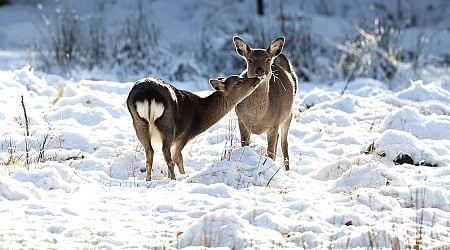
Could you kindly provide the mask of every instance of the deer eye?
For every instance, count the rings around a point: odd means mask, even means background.
[[[249,58],[248,60],[247,58],[248,63],[253,63],[253,60]]]
[[[266,59],[266,63],[270,63],[271,61],[270,57],[269,59]]]
[[[238,86],[242,84],[242,80],[238,80],[236,83],[236,86]]]

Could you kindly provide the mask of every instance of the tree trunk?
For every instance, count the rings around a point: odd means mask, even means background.
[[[6,4],[10,3],[9,2],[9,0],[0,0],[0,6]]]
[[[263,0],[257,0],[257,11],[258,15],[263,16],[264,14],[264,4]]]

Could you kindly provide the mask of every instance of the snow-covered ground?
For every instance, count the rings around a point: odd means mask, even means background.
[[[264,136],[254,136],[251,147],[239,147],[235,114],[231,113],[203,134],[188,144],[184,150],[186,173],[174,181],[166,179],[166,164],[158,150],[152,183],[143,181],[145,175],[138,170],[144,165],[144,154],[134,134],[131,120],[124,102],[132,83],[82,80],[76,83],[56,76],[35,74],[27,68],[10,71],[0,71],[1,132],[0,201],[0,248],[132,248],[202,246],[240,248],[302,248],[409,247],[418,244],[423,247],[450,246],[450,105],[450,84],[414,82],[411,87],[397,93],[387,90],[386,84],[370,79],[361,79],[351,82],[346,94],[339,96],[344,84],[338,82],[332,85],[302,84],[296,100],[296,112],[290,133],[291,171],[280,170],[281,160],[273,161],[264,157],[265,140]],[[402,153],[410,156],[415,164],[394,165],[393,160]],[[24,122],[21,94],[29,117],[30,137],[24,136]],[[44,162],[35,163],[40,146],[44,148]],[[25,163],[27,142],[31,147],[29,167]]]
[[[177,180],[169,180],[161,151],[157,148],[152,182],[144,182],[144,152],[136,137],[125,101],[133,83],[118,80],[119,66],[70,71],[70,77],[46,73],[34,68],[37,53],[51,44],[46,35],[55,17],[68,10],[81,22],[101,16],[107,28],[108,42],[115,43],[114,36],[135,13],[137,4],[147,1],[64,1],[44,0],[37,2],[17,0],[0,7],[0,151],[0,249],[147,249],[223,247],[234,249],[311,249],[391,248],[396,249],[450,249],[450,69],[445,64],[433,63],[426,68],[419,62],[417,72],[411,70],[411,64],[402,63],[390,83],[361,77],[351,82],[341,97],[346,82],[336,79],[322,83],[300,83],[295,102],[294,116],[289,135],[290,171],[283,171],[280,148],[276,162],[265,157],[266,137],[253,135],[250,147],[240,147],[236,116],[233,111],[186,146],[183,151],[186,175],[176,172]],[[180,65],[196,67],[211,73],[211,78],[224,73],[238,56],[233,51],[231,37],[237,34],[253,39],[246,23],[254,19],[261,25],[279,16],[277,7],[290,6],[283,14],[307,15],[314,41],[320,41],[326,52],[317,58],[318,62],[331,62],[336,45],[352,37],[356,24],[363,19],[371,19],[375,13],[372,0],[356,1],[350,6],[345,0],[332,1],[328,14],[322,9],[328,1],[282,1],[286,5],[264,0],[269,11],[267,20],[248,14],[248,9],[255,10],[255,1],[213,1],[155,0],[150,3],[151,11],[146,12],[160,29],[160,47],[175,53],[153,58],[162,65],[154,76],[168,80]],[[406,52],[421,50],[420,58],[449,55],[448,32],[450,5],[443,1],[385,1],[393,14],[394,2],[403,6],[403,14],[416,17],[417,25],[402,31],[400,44]],[[191,80],[189,67],[174,85],[205,95],[209,93],[207,78],[195,76]],[[200,45],[207,45],[210,53],[228,48],[216,61],[225,66],[214,71],[205,55],[195,55]],[[143,65],[138,71],[124,77],[128,81],[146,77],[147,68]],[[320,63],[315,66],[326,72],[328,65]],[[430,40],[425,42],[418,39],[430,33]],[[24,108],[29,120],[27,136]],[[294,62],[301,62],[304,58],[290,58]]]

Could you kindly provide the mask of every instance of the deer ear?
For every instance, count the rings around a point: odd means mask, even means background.
[[[250,53],[251,49],[247,43],[239,37],[238,36],[234,36],[233,39],[233,41],[235,45],[236,51],[239,55],[243,57],[247,57],[248,53]]]
[[[214,79],[210,79],[209,81],[212,87],[216,90],[220,91],[224,91],[225,89],[225,85],[223,80]]]
[[[284,44],[285,40],[283,37],[279,37],[273,41],[272,42],[269,46],[267,50],[272,56],[273,57],[275,57],[281,54]]]

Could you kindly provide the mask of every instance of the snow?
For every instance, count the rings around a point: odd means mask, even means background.
[[[375,142],[376,153],[380,155],[384,153],[389,160],[394,160],[397,155],[402,154],[407,154],[412,157],[415,163],[419,163],[421,161],[434,162],[436,157],[437,153],[432,151],[425,143],[421,141],[413,135],[409,133],[399,130],[389,129],[384,131],[380,136]]]
[[[414,81],[410,87],[404,90],[400,91],[397,95],[399,98],[406,99],[418,102],[430,101],[447,102],[449,97],[449,92],[436,84],[424,84],[423,81]]]
[[[215,246],[241,249],[257,245],[259,247],[271,247],[274,242],[281,242],[283,238],[280,234],[274,234],[274,232],[252,224],[247,220],[225,209],[220,209],[203,216],[196,221],[186,229],[178,240],[177,247],[181,248],[191,246]],[[253,232],[252,235],[248,235],[249,230]]]
[[[401,93],[394,93],[375,81],[375,88],[359,88],[373,82],[367,79],[354,80],[347,94],[340,96],[341,82],[333,85],[302,84],[295,103],[312,106],[295,115],[290,135],[291,171],[283,171],[280,156],[275,162],[264,156],[265,136],[254,136],[251,147],[239,147],[235,114],[231,113],[186,146],[184,153],[187,175],[177,174],[178,180],[167,179],[167,169],[161,153],[157,148],[152,182],[145,182],[141,170],[145,159],[142,148],[135,137],[131,120],[125,106],[127,90],[133,84],[102,81],[78,81],[64,80],[64,90],[56,102],[52,102],[60,86],[25,68],[2,72],[2,130],[3,138],[11,138],[15,151],[10,151],[21,159],[20,164],[0,166],[0,197],[2,220],[0,231],[2,248],[32,246],[39,248],[59,247],[70,248],[174,247],[179,248],[197,246],[235,248],[309,247],[358,248],[373,245],[390,248],[396,242],[402,247],[414,245],[419,218],[423,220],[423,245],[431,247],[450,240],[448,225],[450,218],[450,186],[448,166],[450,162],[450,140],[447,136],[449,118],[443,113],[421,113],[418,107],[426,100],[404,97]],[[24,165],[25,137],[17,119],[23,116],[18,96],[22,91],[31,121],[30,126],[33,136],[27,139],[36,144],[47,132],[52,135],[51,143],[46,146],[46,161]],[[435,100],[439,99],[439,107],[448,108],[448,91],[433,83],[428,83],[428,95]],[[393,160],[401,153],[410,155],[416,165],[394,165]],[[11,156],[4,139],[0,159],[4,162]],[[35,158],[39,151],[33,143],[30,159]],[[401,107],[396,107],[384,102],[387,96]],[[423,161],[433,163],[436,167],[420,165]],[[373,152],[363,153],[373,142]],[[41,87],[26,90],[28,85]]]
[[[444,115],[436,115],[432,114],[427,116],[421,115],[415,108],[409,107],[403,107],[399,109],[390,113],[382,122],[382,127],[385,129],[394,129],[409,132],[418,138],[423,139],[432,139],[436,140],[443,139],[450,139],[450,133],[447,132],[450,131],[450,120],[448,116]]]
[[[186,174],[176,173],[177,180],[167,179],[167,168],[160,147],[156,148],[151,182],[145,182],[145,156],[142,147],[136,137],[125,102],[133,83],[117,80],[113,71],[74,72],[73,78],[38,71],[27,64],[26,53],[21,46],[25,42],[45,43],[38,34],[40,14],[49,12],[57,3],[43,0],[43,12],[36,12],[35,3],[19,1],[1,8],[0,21],[5,24],[0,31],[0,249],[34,248],[38,249],[145,248],[228,249],[318,249],[415,248],[419,239],[421,249],[448,248],[450,243],[450,73],[444,68],[433,69],[409,82],[400,77],[393,81],[401,87],[396,93],[388,83],[368,78],[357,78],[349,82],[347,90],[341,95],[346,83],[341,78],[329,82],[301,83],[295,100],[294,115],[289,135],[290,171],[284,171],[280,147],[275,161],[265,157],[266,135],[252,135],[250,146],[240,147],[236,114],[232,111],[216,124],[187,144],[183,151]],[[194,3],[154,1],[154,10],[174,9],[170,15],[162,11],[154,11],[155,20],[166,23],[167,29],[162,31],[161,36],[181,41],[192,34],[186,43],[196,44],[194,30],[203,25],[201,16],[215,10],[218,4],[200,1]],[[343,4],[335,19],[319,14],[311,19],[314,32],[328,39],[330,44],[347,36],[354,20],[346,21],[348,16],[364,15],[350,8],[346,14]],[[189,80],[174,82],[177,87],[191,90],[202,96],[210,93],[205,82]],[[107,3],[105,18],[114,23],[124,21],[119,9],[133,3]],[[231,3],[211,21],[231,25],[226,16],[231,12],[244,13]],[[67,1],[79,11],[98,11],[75,1]],[[26,135],[21,95],[28,115],[30,135]],[[439,33],[426,50],[438,45],[448,35]],[[401,155],[409,155],[413,164],[398,164],[394,162]],[[422,31],[410,29],[405,38],[414,37]],[[214,38],[217,46],[232,40],[221,41],[222,37]],[[248,1],[242,4],[250,8],[256,7]],[[312,8],[312,2],[305,2],[306,9]],[[424,25],[431,20],[419,18]],[[166,66],[176,67],[178,60]],[[449,50],[444,46],[435,53]],[[411,43],[405,48],[412,49],[416,45]]]

